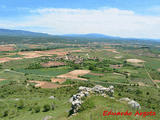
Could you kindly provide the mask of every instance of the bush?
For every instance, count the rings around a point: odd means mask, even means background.
[[[9,110],[5,110],[0,113],[0,117],[4,117],[8,116],[9,112]]]
[[[24,104],[23,100],[20,100],[17,105],[18,110],[19,109],[23,109],[24,108]]]
[[[49,104],[45,104],[43,107],[43,112],[48,112],[51,108]]]
[[[2,65],[0,63],[0,69],[2,69]]]
[[[79,108],[79,112],[89,109],[94,108],[95,107],[94,102],[90,100],[85,100],[87,101],[84,101],[83,105],[82,103],[80,110]]]
[[[138,88],[138,90],[136,90],[136,93],[137,95],[142,94],[142,90],[141,92]]]
[[[94,65],[90,65],[89,68],[89,70],[95,70],[95,66]]]
[[[37,105],[33,107],[33,112],[36,113],[40,112],[40,106]]]
[[[78,64],[73,64],[72,68],[73,66],[73,69],[80,69],[80,65]]]
[[[42,68],[41,64],[39,63],[32,63],[31,65],[30,63],[27,69],[38,69]]]
[[[151,93],[147,92],[146,95],[149,95]]]

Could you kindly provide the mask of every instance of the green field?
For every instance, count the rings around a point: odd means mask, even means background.
[[[159,120],[160,106],[160,83],[153,81],[156,80],[160,80],[160,72],[157,70],[160,68],[159,51],[157,47],[160,43],[152,43],[136,41],[140,43],[139,44],[129,41],[124,41],[126,42],[116,40],[110,41],[98,41],[97,39],[91,40],[89,38],[84,40],[78,38],[79,42],[74,42],[72,37],[66,44],[63,39],[55,43],[49,43],[53,40],[50,38],[46,38],[46,43],[42,43],[44,38],[39,39],[40,43],[37,43],[37,38],[32,38],[34,42],[30,45],[39,45],[34,48],[30,48],[29,42],[26,44],[16,43],[16,51],[0,52],[0,58],[8,57],[12,58],[25,57],[18,54],[18,51],[24,52],[25,51],[29,51],[33,52],[38,50],[43,51],[55,49],[62,49],[69,52],[66,56],[53,55],[49,57],[45,56],[27,59],[27,58],[0,63],[0,120],[43,120],[44,117],[48,116],[52,116],[51,120],[125,120],[144,120],[148,119]],[[85,103],[90,103],[91,107],[84,104],[82,110],[75,115],[71,116],[68,116],[72,104],[68,102],[71,96],[77,93],[80,86],[92,87],[98,84],[106,87],[113,85],[115,89],[114,98],[98,96],[99,95],[92,95],[84,99]],[[83,81],[76,79],[72,79],[68,78],[62,85],[67,85],[66,87],[54,88],[43,88],[35,87],[36,83],[29,83],[30,80],[52,83],[50,79],[74,70],[90,70],[90,73],[76,77],[88,79],[87,81]],[[154,111],[158,114],[155,116],[143,118],[144,117],[136,117],[133,115],[129,117],[124,116],[120,117],[113,116],[107,117],[103,117],[103,111],[112,109],[114,112],[129,111],[133,113],[137,112],[125,103],[122,103],[117,100],[126,97],[132,99],[138,102],[142,107],[141,111],[147,112]],[[40,63],[46,63],[50,61],[63,62],[67,64],[63,66],[57,66],[43,67]],[[135,63],[127,62],[127,59],[137,59],[145,61],[144,63]],[[105,49],[116,49],[117,52],[108,51]],[[72,50],[80,50],[81,52],[70,52]],[[54,96],[56,99],[50,99],[49,96]],[[15,37],[15,41],[19,41],[21,39]],[[8,55],[8,53],[17,53],[14,55]],[[53,83],[60,86],[60,83]],[[148,48],[150,49],[142,47],[144,46],[150,47]],[[65,59],[67,55],[69,59]],[[122,67],[115,67],[119,65]]]

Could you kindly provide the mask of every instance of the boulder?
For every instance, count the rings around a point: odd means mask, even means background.
[[[50,96],[49,99],[54,99],[55,97],[54,96]]]
[[[122,101],[129,102],[132,101],[128,98],[122,98],[118,101]]]
[[[133,100],[132,100],[127,103],[134,109],[141,109],[141,107],[139,103]]]

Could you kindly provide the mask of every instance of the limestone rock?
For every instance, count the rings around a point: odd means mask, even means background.
[[[49,99],[54,99],[55,97],[54,96],[50,96]]]
[[[95,94],[95,93],[105,97],[108,95],[111,96],[113,96],[114,92],[114,88],[115,87],[111,86],[108,88],[104,87],[100,85],[96,85],[96,86],[92,88],[86,87],[82,87],[84,86],[79,87],[79,92],[71,97],[69,101],[71,104],[72,102],[72,106],[70,111],[70,115],[77,113],[79,109],[80,108],[82,103],[83,103],[82,98],[89,96],[91,94]]]
[[[120,101],[130,102],[131,100],[128,98],[121,98]]]
[[[133,100],[131,100],[131,101],[127,103],[134,109],[141,109],[141,107],[139,103]]]

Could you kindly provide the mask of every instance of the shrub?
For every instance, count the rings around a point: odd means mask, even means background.
[[[94,65],[90,65],[89,68],[89,70],[95,70],[95,66]]]
[[[42,68],[41,64],[39,63],[33,63],[29,65],[27,69],[38,69]]]
[[[136,90],[136,93],[137,95],[142,94],[142,90],[141,92],[138,88],[138,90]]]
[[[75,69],[80,69],[80,65],[78,64],[74,64],[72,67]]]
[[[147,92],[146,95],[149,95],[151,93]]]
[[[2,65],[0,63],[0,69],[2,69]]]
[[[40,112],[40,106],[37,105],[33,107],[33,112],[36,113]]]
[[[87,101],[84,101],[83,105],[82,103],[80,110],[79,108],[79,112],[89,109],[94,108],[95,107],[94,102],[90,100],[85,100]]]
[[[43,112],[48,112],[51,108],[49,104],[45,104],[43,107]]]
[[[4,117],[8,116],[9,112],[9,110],[5,110],[0,113],[0,117]]]
[[[23,109],[24,108],[24,104],[23,100],[20,100],[17,105],[18,110],[19,109]]]

